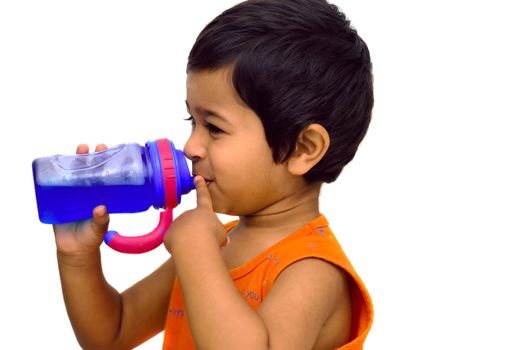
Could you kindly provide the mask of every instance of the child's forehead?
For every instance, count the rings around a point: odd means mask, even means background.
[[[221,85],[227,85],[231,88],[234,89],[232,81],[233,69],[229,66],[219,67],[221,68],[212,69],[190,70],[187,74],[187,82],[188,86],[191,84],[200,84],[198,83]]]
[[[189,109],[194,110],[207,110],[218,111],[222,109],[250,109],[241,99],[235,89],[231,79],[232,73],[227,67],[214,70],[207,70],[189,71],[187,75],[187,93],[186,104]]]
[[[206,80],[200,80],[197,72],[194,76],[188,78],[188,80],[195,78],[199,81],[188,82],[187,93],[187,97],[185,102],[189,113],[196,119],[204,120],[205,119],[209,122],[214,122],[223,121],[219,126],[224,126],[224,123],[231,125],[237,130],[263,130],[263,126],[261,120],[254,111],[243,102],[232,86],[224,86],[220,89],[215,85],[206,83]]]

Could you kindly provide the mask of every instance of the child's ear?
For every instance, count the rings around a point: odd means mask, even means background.
[[[311,124],[302,130],[297,138],[296,149],[292,156],[289,159],[287,163],[288,170],[294,175],[304,175],[322,159],[330,145],[330,138],[326,129],[319,124]]]

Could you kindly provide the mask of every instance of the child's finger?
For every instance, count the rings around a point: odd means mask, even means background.
[[[194,179],[196,191],[197,199],[197,206],[200,207],[204,207],[213,210],[212,201],[212,199],[207,187],[206,183],[204,178],[200,176],[196,176]]]
[[[91,223],[93,231],[95,232],[97,236],[99,236],[103,237],[106,232],[107,232],[110,218],[109,217],[106,207],[102,205],[96,207],[93,211],[93,219]]]
[[[80,144],[77,146],[76,153],[79,154],[85,154],[89,152],[89,146],[86,144]]]
[[[95,153],[96,152],[102,151],[108,148],[105,144],[101,143],[102,144],[98,144],[95,149]]]

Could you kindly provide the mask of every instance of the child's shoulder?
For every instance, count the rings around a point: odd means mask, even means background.
[[[344,332],[335,325],[350,325],[352,341],[350,345],[357,344],[355,348],[364,342],[373,320],[373,306],[369,292],[333,233],[325,216],[321,215],[316,219],[310,222],[276,246],[272,256],[272,260],[275,266],[267,271],[271,283],[270,288],[276,288],[280,285],[294,284],[298,286],[298,294],[311,293],[323,293],[320,298],[330,298],[336,305],[325,324],[326,333],[324,339],[332,339],[332,333],[344,334]],[[304,289],[304,285],[313,285],[312,290]],[[329,308],[331,304],[327,303],[321,307]],[[313,291],[318,287],[324,291]],[[321,335],[317,342],[322,342]],[[315,296],[312,294],[307,296],[309,298]],[[346,318],[350,316],[350,321]]]
[[[263,313],[274,313],[274,318],[284,313],[286,321],[293,322],[298,326],[303,320],[304,315],[314,315],[325,318],[324,322],[325,326],[318,338],[317,344],[324,342],[328,344],[336,343],[340,344],[340,337],[347,340],[347,330],[349,330],[351,342],[363,342],[372,323],[373,311],[370,295],[348,259],[329,226],[329,222],[324,215],[320,215],[284,238],[231,270],[231,276],[240,292],[251,306]],[[224,225],[229,232],[239,223],[235,220]],[[281,313],[282,308],[290,311]],[[245,246],[238,250],[245,251]]]
[[[327,220],[324,215],[319,215],[318,217],[285,236],[280,240],[265,247],[263,249],[259,247],[259,241],[252,244],[242,237],[235,236],[234,241],[231,248],[241,252],[253,251],[243,264],[256,266],[259,270],[263,265],[264,275],[266,279],[275,281],[282,272],[288,267],[304,259],[318,259],[323,263],[331,264],[343,270],[347,271],[351,276],[354,272],[351,264],[330,228]],[[225,224],[226,229],[231,232],[239,222],[236,220]],[[243,241],[243,244],[237,244],[236,239]],[[250,249],[251,246],[257,249]]]

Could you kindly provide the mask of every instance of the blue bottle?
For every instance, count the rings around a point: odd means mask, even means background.
[[[172,222],[172,209],[181,202],[181,195],[189,192],[195,187],[183,152],[175,149],[173,143],[165,138],[149,142],[144,146],[134,143],[122,144],[97,153],[70,155],[58,155],[34,159],[32,166],[39,218],[41,222],[48,224],[60,224],[90,218],[95,207],[102,204],[106,206],[109,213],[133,213],[145,211],[151,207],[166,209],[167,215],[162,216],[164,222],[159,224],[163,228],[159,231],[165,231],[169,223],[165,219],[170,217]],[[106,244],[118,236],[117,232],[111,231],[106,235]],[[138,242],[137,237],[125,237],[131,240]],[[140,244],[145,244],[142,236]]]

